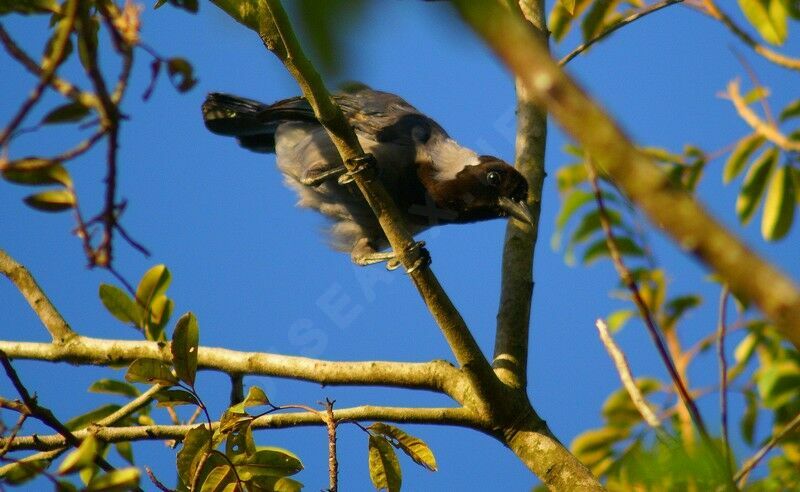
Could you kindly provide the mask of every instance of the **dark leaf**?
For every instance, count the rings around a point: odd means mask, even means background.
[[[27,197],[23,200],[29,206],[38,210],[49,212],[58,212],[73,209],[75,202],[73,194],[66,190],[60,189],[41,192]]]
[[[121,408],[120,405],[112,404],[106,404],[95,409],[89,412],[73,418],[64,423],[64,424],[69,430],[74,431],[82,429],[112,414]]]
[[[7,164],[2,170],[3,178],[12,183],[26,185],[38,185],[61,184],[67,187],[72,186],[72,181],[69,174],[59,161],[37,158],[25,158]]]
[[[103,304],[112,315],[124,323],[130,323],[138,327],[142,325],[141,318],[141,310],[125,291],[115,286],[107,284],[101,284],[99,288],[99,296]]]
[[[89,387],[88,391],[95,393],[115,394],[133,398],[137,397],[140,393],[138,389],[132,385],[121,381],[110,379],[102,379],[97,381],[96,381]]]
[[[183,58],[173,58],[168,60],[167,65],[168,73],[173,86],[180,92],[187,92],[197,83],[197,79],[194,78],[192,65],[188,61]]]
[[[193,313],[189,312],[182,316],[178,321],[176,325],[171,344],[171,349],[173,357],[173,364],[178,378],[193,387],[194,385],[197,368],[197,357],[199,337],[199,330],[197,321]]]
[[[173,390],[163,389],[156,394],[154,398],[158,401],[157,406],[162,407],[172,407],[182,405],[199,405],[197,398],[189,392],[184,390]]]
[[[142,358],[134,361],[129,367],[126,373],[125,377],[128,382],[135,382],[153,384],[160,384],[166,386],[170,386],[178,384],[179,380],[172,372],[170,367],[162,361],[156,359]]]
[[[53,124],[70,123],[80,121],[90,114],[90,109],[82,104],[78,101],[62,105],[49,112],[42,120],[42,124]]]
[[[190,430],[186,435],[183,441],[183,445],[177,456],[177,467],[178,475],[182,483],[186,484],[190,484],[195,471],[199,463],[199,458],[204,454],[211,451],[210,446],[210,437],[209,432],[204,426],[200,425]]]

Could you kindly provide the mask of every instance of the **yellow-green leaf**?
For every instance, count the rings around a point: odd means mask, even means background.
[[[559,0],[559,2],[565,9],[570,15],[574,15],[575,12],[576,0]]]
[[[186,435],[183,441],[183,446],[177,455],[177,471],[181,481],[185,484],[190,484],[201,455],[209,451],[210,438],[209,432],[204,426],[200,425],[190,430]]]
[[[723,170],[723,183],[727,184],[738,176],[744,168],[747,162],[755,151],[766,141],[764,137],[757,133],[753,133],[739,141],[727,160]]]
[[[157,297],[164,294],[171,281],[171,274],[165,265],[159,264],[149,269],[143,276],[137,288],[136,297],[140,302],[149,307],[153,300]]]
[[[88,492],[127,492],[135,489],[139,486],[140,473],[138,469],[134,467],[114,470],[103,475],[95,476],[90,482],[85,490]]]
[[[193,313],[188,312],[179,319],[176,325],[171,344],[171,349],[173,357],[173,364],[178,378],[186,383],[190,386],[194,386],[195,379],[197,368],[197,357],[199,338],[199,330],[197,321]]]
[[[124,382],[112,379],[102,379],[94,382],[88,389],[89,392],[97,393],[114,394],[134,398],[140,394],[139,390],[132,385]]]
[[[368,427],[371,431],[389,438],[390,442],[412,458],[413,461],[429,470],[434,471],[438,470],[434,454],[424,441],[409,434],[395,426],[382,423],[374,423]]]
[[[237,484],[236,476],[232,467],[228,465],[223,465],[214,468],[205,478],[200,489],[201,492],[223,492],[228,484]]]
[[[752,26],[757,30],[764,40],[772,44],[779,45],[783,44],[786,38],[788,31],[788,12],[783,0],[738,0],[739,6]]]
[[[124,323],[131,323],[137,326],[141,326],[140,312],[139,308],[127,293],[115,286],[107,284],[101,284],[99,288],[99,296],[101,301],[108,311],[116,318]]]
[[[370,479],[377,490],[386,490],[389,492],[399,492],[402,481],[401,469],[394,449],[384,437],[370,435],[368,443]]]
[[[47,468],[50,464],[50,460],[46,459],[38,459],[40,460],[21,461],[10,464],[2,479],[8,483],[14,485],[20,485],[34,478]]]
[[[782,122],[787,120],[793,118],[800,116],[800,99],[796,99],[787,105],[781,112],[779,117]]]
[[[37,158],[26,158],[7,163],[2,170],[2,174],[4,179],[12,183],[26,185],[40,185],[61,184],[68,187],[72,185],[72,181],[70,175],[60,162],[56,160]]]
[[[160,384],[166,386],[170,386],[178,384],[178,379],[172,372],[169,366],[160,360],[147,358],[141,358],[134,361],[129,367],[124,378],[129,382],[135,382],[153,384]]]
[[[772,241],[781,239],[788,233],[793,222],[796,205],[795,193],[796,193],[792,170],[789,166],[782,166],[771,178],[769,187],[767,191],[761,225],[762,236],[767,240]]]
[[[157,406],[162,407],[172,407],[182,405],[199,405],[199,403],[195,396],[189,392],[184,390],[173,390],[163,389],[154,396],[157,401]]]
[[[42,192],[28,196],[23,200],[27,205],[38,210],[49,212],[58,212],[72,209],[75,204],[74,195],[67,190],[63,189],[56,189]]]
[[[73,473],[93,464],[98,454],[99,447],[96,438],[90,434],[82,441],[79,447],[69,454],[59,466],[58,473],[62,475]]]
[[[740,221],[745,224],[749,222],[757,208],[765,189],[767,181],[774,167],[778,157],[778,151],[776,147],[771,147],[760,155],[750,167],[745,177],[743,185],[736,202],[736,211]]]
[[[120,405],[112,404],[106,404],[88,412],[72,418],[63,424],[71,431],[79,430],[88,426],[93,423],[98,421],[106,417],[119,410]]]
[[[246,481],[258,476],[279,477],[287,476],[295,474],[303,469],[302,461],[293,453],[285,449],[276,447],[265,447],[258,447],[255,453],[251,456],[247,457],[245,464],[236,467],[241,479]]]

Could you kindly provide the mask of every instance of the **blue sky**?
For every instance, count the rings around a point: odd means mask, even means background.
[[[295,196],[283,187],[272,156],[244,152],[234,141],[210,134],[201,123],[200,106],[207,92],[223,91],[269,101],[299,94],[295,83],[254,34],[238,25],[205,1],[196,17],[169,7],[144,13],[142,38],[165,56],[182,56],[192,61],[199,84],[187,95],[178,95],[163,79],[148,104],[139,97],[148,83],[148,56],[141,52],[124,110],[131,116],[121,132],[120,195],[129,202],[122,224],[154,253],[147,259],[118,241],[116,266],[128,279],[136,279],[151,265],[164,262],[174,274],[169,293],[176,303],[176,315],[191,309],[200,320],[201,344],[342,360],[381,359],[419,361],[451,357],[443,339],[405,274],[352,266],[348,256],[328,249],[320,232],[325,221],[314,213],[294,208]],[[678,151],[688,142],[712,151],[725,147],[748,132],[728,102],[716,96],[731,79],[746,76],[730,47],[742,53],[771,89],[776,109],[797,96],[795,76],[761,61],[712,20],[677,5],[628,26],[569,65],[569,70],[621,123],[637,142]],[[486,48],[455,18],[445,2],[381,1],[372,3],[345,42],[342,72],[329,83],[355,79],[401,96],[439,121],[454,138],[478,151],[513,160],[514,98],[512,79]],[[599,406],[619,382],[593,327],[594,320],[624,305],[608,296],[617,281],[611,264],[603,261],[589,268],[565,266],[562,254],[548,247],[559,202],[552,176],[569,159],[561,150],[567,140],[551,125],[540,241],[536,256],[529,392],[536,408],[563,442],[600,423]],[[36,213],[20,201],[31,190],[0,182],[0,246],[29,268],[75,330],[87,336],[134,339],[138,335],[106,313],[96,295],[99,282],[115,283],[105,272],[87,270],[69,215]],[[484,349],[492,351],[504,221],[476,224],[446,227],[423,234],[433,258],[433,268]],[[401,456],[406,490],[493,490],[501,483],[508,490],[528,490],[537,482],[512,453],[487,436],[461,429],[406,426],[434,449],[441,471],[431,474]],[[64,420],[108,401],[84,390],[99,377],[122,377],[121,371],[17,361],[22,379]],[[448,405],[444,397],[401,390],[337,388],[248,376],[244,382],[262,386],[274,402],[312,404],[329,396],[341,407],[361,405]],[[800,279],[797,257],[798,227],[778,244],[767,244],[759,238],[757,221],[743,229],[732,215],[738,185],[721,186],[721,159],[710,165],[698,195],[706,205],[755,249]],[[689,341],[708,333],[715,322],[717,286],[704,280],[706,271],[657,233],[651,235],[657,256],[668,269],[672,292],[700,292],[707,303],[691,317],[682,334]],[[259,432],[257,443],[284,446],[298,453],[307,467],[297,478],[316,491],[327,484],[325,433],[321,428]],[[0,339],[48,341],[46,332],[10,283],[0,281]],[[365,434],[353,426],[340,431],[341,479],[344,490],[371,490],[367,470]],[[641,325],[632,323],[617,336],[637,376],[664,373]],[[0,121],[7,121],[34,82],[5,56],[0,57]],[[96,207],[101,198],[102,152],[94,152],[69,166],[85,204]],[[62,150],[77,139],[73,132],[57,128],[15,141],[12,156]],[[150,442],[137,453],[137,464],[151,466],[167,484],[173,480],[174,451]],[[31,53],[40,52],[42,20],[13,17],[3,23]],[[216,416],[223,410],[229,390],[226,377],[203,373],[197,386]],[[714,385],[718,372],[711,358],[694,365],[690,375],[695,386]],[[707,396],[700,404],[712,429],[719,429],[716,398]],[[573,34],[554,51],[564,54],[580,41]],[[31,121],[61,102],[50,95]],[[0,395],[13,395],[9,382],[0,378]],[[800,54],[797,35],[784,51]],[[751,454],[741,443],[735,443],[738,455]]]

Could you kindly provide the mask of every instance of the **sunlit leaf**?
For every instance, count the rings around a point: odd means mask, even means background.
[[[606,321],[607,326],[611,333],[615,333],[620,330],[635,313],[629,309],[622,309],[618,310],[607,316]]]
[[[120,405],[112,404],[107,404],[99,407],[86,413],[73,418],[64,423],[64,424],[69,430],[74,431],[82,429],[106,417],[119,410]]]
[[[203,454],[210,451],[210,437],[209,432],[204,426],[200,425],[191,429],[186,435],[183,441],[183,445],[177,456],[177,467],[178,475],[184,484],[190,484],[194,475],[195,470],[198,465],[198,458]]]
[[[577,185],[586,181],[587,179],[587,173],[585,164],[583,162],[579,162],[560,167],[556,173],[556,179],[558,190],[562,193],[571,189]]]
[[[604,256],[610,256],[609,249],[605,238],[601,238],[594,242],[586,248],[583,257],[583,262],[588,265]],[[644,252],[631,238],[624,237],[615,237],[614,241],[618,249],[623,256],[631,256],[638,257],[643,256]]]
[[[146,306],[149,306],[155,298],[165,293],[171,281],[171,274],[165,265],[159,264],[149,269],[143,276],[137,288],[136,295],[137,299]]]
[[[572,442],[570,448],[573,454],[583,461],[583,457],[597,452],[608,449],[615,443],[628,437],[629,433],[628,428],[608,427],[607,427],[587,431],[577,436]]]
[[[771,147],[762,153],[750,167],[744,181],[743,185],[736,202],[736,211],[739,218],[742,223],[747,224],[751,219],[763,195],[767,181],[774,167],[778,157],[778,151],[776,147]]]
[[[198,399],[188,391],[178,389],[174,390],[163,389],[157,393],[156,392],[155,398],[159,407],[170,407],[182,405],[199,405]]]
[[[135,382],[153,384],[160,384],[165,386],[169,386],[178,384],[179,380],[172,372],[170,367],[162,361],[156,359],[142,358],[134,361],[129,367],[124,378],[129,382]]]
[[[726,162],[723,172],[723,182],[727,184],[739,175],[752,155],[766,140],[763,136],[757,133],[753,133],[739,141]]]
[[[195,86],[198,81],[194,76],[192,66],[185,58],[170,58],[167,63],[167,70],[170,80],[175,88],[180,92],[186,92]]]
[[[369,459],[369,467],[370,477],[373,484],[378,490],[386,490],[389,492],[399,492],[402,481],[402,476],[400,466],[395,452],[393,448],[385,438],[370,435],[368,443]]]
[[[765,406],[775,409],[780,407],[796,399],[800,398],[800,367],[792,361],[778,362],[761,368],[756,377],[759,393]]]
[[[800,117],[800,99],[796,99],[787,105],[781,112],[779,118],[782,122],[792,118]]]
[[[610,426],[617,427],[626,428],[636,424],[642,420],[641,415],[634,405],[629,394],[624,388],[620,388],[613,393],[607,398],[602,407],[602,414]],[[661,382],[655,378],[636,378],[635,384],[644,397],[653,392],[658,391],[661,387]]]
[[[25,198],[24,201],[29,206],[38,210],[49,212],[58,212],[73,209],[75,202],[73,194],[66,190],[59,189],[57,190],[51,190],[31,195]]]
[[[236,464],[242,464],[247,462],[248,458],[253,456],[256,452],[256,448],[252,433],[252,429],[250,425],[250,420],[243,425],[240,425],[233,428],[227,436],[225,450],[226,455]]]
[[[245,413],[247,408],[255,406],[268,405],[269,401],[268,397],[260,387],[254,385],[248,389],[248,393],[243,401],[229,408],[231,412],[240,413]]]
[[[595,0],[590,6],[588,11],[582,21],[582,26],[583,37],[585,41],[592,39],[600,33],[606,26],[605,22],[608,14],[612,12],[619,0]]]
[[[755,436],[755,431],[759,412],[757,396],[753,390],[745,390],[744,394],[745,398],[745,409],[740,422],[740,427],[743,439],[747,444],[751,446],[754,444]]]
[[[404,431],[395,426],[382,423],[374,423],[367,428],[373,432],[387,437],[394,446],[400,449],[410,457],[418,464],[432,471],[437,471],[437,466],[434,454],[425,442],[420,439],[410,435]]]
[[[41,459],[37,460],[22,461],[10,464],[3,477],[4,481],[12,485],[20,485],[36,477],[49,466],[51,460],[45,459]]]
[[[742,98],[745,104],[749,105],[762,100],[769,97],[770,93],[769,88],[762,86],[756,86],[745,94]]]
[[[205,478],[200,489],[200,492],[223,492],[228,484],[237,484],[236,475],[232,467],[228,465],[223,465],[214,468]]]
[[[577,210],[587,203],[594,201],[594,194],[580,189],[575,189],[570,192],[564,200],[559,211],[559,213],[556,219],[556,228],[560,230],[564,228],[564,227]]]
[[[130,323],[140,327],[141,324],[140,309],[126,292],[115,286],[107,284],[101,284],[99,288],[99,296],[103,304],[112,315],[124,323]]]
[[[82,441],[79,447],[67,455],[59,467],[58,474],[65,475],[78,471],[88,466],[92,466],[98,454],[99,447],[96,438],[90,434]]]
[[[139,390],[131,384],[113,379],[102,379],[97,381],[96,381],[89,387],[88,391],[96,393],[114,394],[134,398],[140,394]]]
[[[764,40],[772,44],[779,45],[783,44],[786,38],[788,30],[788,13],[783,0],[738,0],[739,6],[752,26],[757,30]]]
[[[127,441],[123,441],[113,444],[118,454],[130,464],[133,465],[134,463],[134,459],[133,448],[131,442]]]
[[[199,338],[199,330],[197,321],[193,313],[190,312],[183,315],[178,321],[175,328],[171,345],[171,349],[173,357],[173,364],[178,378],[186,383],[190,386],[194,386],[195,379],[197,368],[197,357]]]
[[[0,2],[0,16],[11,13],[15,13],[27,15],[32,14],[39,14],[60,13],[60,6],[56,0],[16,0],[14,1],[6,1]]]
[[[258,476],[280,477],[292,475],[297,473],[303,469],[302,461],[293,453],[285,449],[274,447],[258,447],[255,453],[247,458],[245,464],[241,465],[237,465],[236,469],[242,479],[246,481]]]
[[[72,180],[67,170],[61,165],[59,161],[47,159],[35,158],[24,158],[9,163],[3,168],[2,173],[3,178],[9,182],[17,184],[28,185],[41,185],[60,184],[66,187],[72,186]]]
[[[791,166],[782,166],[777,172],[773,173],[766,195],[761,227],[762,236],[767,240],[772,241],[781,239],[788,233],[793,222],[796,205],[796,191]]]
[[[125,492],[136,489],[139,485],[140,473],[138,469],[134,467],[113,470],[103,475],[97,475],[92,479],[85,490],[88,492]]]

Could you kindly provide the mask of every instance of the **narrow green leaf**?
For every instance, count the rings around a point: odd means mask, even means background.
[[[739,141],[727,160],[723,170],[723,183],[727,184],[738,176],[744,168],[747,162],[753,154],[767,140],[758,133],[753,133]]]
[[[143,276],[137,288],[136,297],[140,302],[149,307],[154,299],[160,295],[164,295],[171,282],[171,274],[165,265],[159,264],[149,269]]]
[[[744,391],[745,401],[745,409],[740,422],[740,427],[743,439],[748,445],[753,446],[755,438],[755,432],[759,410],[757,396],[753,390],[748,389]]]
[[[601,229],[602,225],[600,211],[595,209],[583,216],[578,226],[572,234],[570,238],[569,244],[573,246],[584,242],[590,238],[593,233]],[[607,208],[606,213],[610,223],[613,225],[619,225],[621,222],[621,214],[615,210]]]
[[[223,465],[214,468],[205,478],[200,489],[201,492],[223,492],[228,484],[237,484],[236,476],[232,467],[228,465]]]
[[[601,238],[594,242],[586,248],[583,257],[584,264],[588,265],[601,258],[610,254],[605,238]],[[615,242],[621,254],[625,256],[629,256],[638,257],[643,256],[644,252],[631,238],[623,237],[615,237]]]
[[[268,18],[268,12],[261,11],[265,6],[265,4],[256,0],[212,0],[213,3],[224,11],[235,20],[257,33],[261,31],[261,23]]]
[[[163,362],[156,359],[142,358],[134,361],[129,367],[124,378],[129,382],[136,383],[134,382],[153,384],[160,384],[166,386],[170,386],[178,384],[179,380],[172,372],[170,367]]]
[[[282,477],[292,475],[297,473],[303,469],[302,463],[296,455],[288,450],[276,447],[258,447],[255,453],[247,457],[245,464],[237,465],[236,469],[242,480],[247,481],[255,477],[263,476],[274,477]]]
[[[761,368],[756,377],[758,390],[764,405],[769,408],[776,409],[781,407],[792,401],[797,399],[800,386],[800,367],[792,361],[778,362]]]
[[[591,5],[588,11],[582,21],[582,29],[584,41],[588,41],[600,33],[606,26],[605,22],[608,14],[612,12],[619,0],[595,0]]]
[[[773,174],[767,191],[761,225],[762,236],[769,241],[774,241],[783,238],[789,231],[793,222],[796,205],[796,190],[791,167],[783,166],[777,172]]]
[[[99,407],[84,414],[75,417],[69,420],[64,424],[69,430],[74,431],[82,429],[112,414],[121,408],[120,405],[112,404],[107,404]]]
[[[196,85],[197,80],[193,75],[193,67],[185,58],[173,58],[168,60],[167,65],[167,69],[170,80],[175,88],[182,93],[188,91]]]
[[[770,96],[770,92],[768,88],[763,86],[756,86],[745,94],[743,98],[744,103],[748,105],[758,102]]]
[[[209,432],[204,426],[200,425],[189,431],[183,441],[183,446],[176,456],[178,476],[183,484],[191,484],[192,478],[199,461],[198,458],[210,450],[210,439]]]
[[[3,178],[9,182],[17,184],[28,185],[41,185],[60,184],[68,187],[72,185],[72,180],[67,170],[57,161],[48,159],[34,158],[26,158],[11,162],[4,167],[2,171]]]
[[[126,292],[115,286],[108,284],[101,284],[99,288],[99,296],[101,301],[109,313],[124,323],[130,323],[136,326],[141,326],[140,309]]]
[[[594,200],[594,196],[593,193],[578,189],[576,189],[571,191],[563,201],[556,220],[556,228],[559,230],[563,229],[574,214],[578,210],[584,205]]]
[[[20,485],[36,477],[50,465],[50,460],[46,459],[38,459],[40,460],[21,461],[11,464],[3,477],[4,481],[12,485]]]
[[[182,405],[200,405],[196,397],[189,392],[184,390],[172,390],[164,389],[155,394],[155,399],[158,401],[157,406],[162,407],[172,407]]]
[[[787,105],[781,112],[779,118],[781,122],[785,121],[792,118],[800,117],[800,99],[796,99]]]
[[[611,394],[602,405],[602,415],[611,427],[620,428],[629,428],[642,420],[641,415],[634,405],[629,394],[624,388],[620,388]],[[661,382],[654,378],[637,378],[635,382],[637,387],[644,396],[661,389]]]
[[[572,442],[570,448],[573,454],[580,459],[583,455],[587,455],[601,449],[606,449],[623,439],[627,438],[629,433],[627,428],[607,427],[587,431],[576,437]]]
[[[573,188],[579,184],[586,182],[587,178],[587,174],[585,165],[582,161],[561,167],[556,173],[556,181],[559,192],[563,193]]]
[[[134,457],[133,450],[131,442],[127,441],[123,441],[113,444],[118,454],[126,461],[130,464],[134,466]]]
[[[788,31],[788,13],[785,5],[782,0],[738,0],[739,6],[752,26],[757,30],[764,40],[772,44],[779,45],[783,44],[786,38]]]
[[[193,313],[188,312],[179,319],[176,325],[171,344],[171,349],[173,357],[173,364],[178,378],[193,387],[194,385],[197,368],[197,357],[199,338],[199,330],[197,321]]]
[[[49,212],[58,212],[72,209],[75,205],[74,196],[68,190],[51,190],[28,196],[23,200],[27,205],[38,210]]]
[[[92,383],[88,390],[88,392],[120,395],[133,398],[137,397],[140,393],[138,389],[134,386],[125,382],[112,379],[102,379]]]
[[[413,461],[431,471],[437,471],[437,466],[434,454],[424,441],[409,434],[395,426],[382,423],[374,423],[367,428],[372,431],[388,438],[392,444],[400,449],[410,457]]]
[[[576,0],[559,0],[559,2],[570,15],[574,15],[575,11],[576,4]]]
[[[395,451],[388,441],[383,437],[370,435],[368,443],[370,478],[376,489],[391,492],[399,492],[402,481],[402,476],[400,466]]]
[[[81,443],[80,446],[69,454],[59,466],[58,473],[62,475],[70,474],[89,466],[93,466],[98,453],[98,443],[94,435],[89,434]]]
[[[139,487],[140,473],[136,467],[128,467],[130,468],[117,469],[102,475],[95,476],[90,482],[85,490],[88,492],[127,492],[135,489]]]
[[[615,333],[622,329],[629,319],[634,316],[634,312],[629,309],[622,309],[614,312],[609,315],[606,320],[607,326],[611,333]]]
[[[16,13],[25,15],[36,14],[60,13],[60,8],[58,2],[55,0],[18,0],[16,1],[8,1],[0,2],[0,16],[12,13]]]
[[[736,203],[736,211],[740,221],[746,225],[752,218],[763,195],[767,181],[774,167],[778,157],[778,149],[774,147],[770,147],[761,154],[750,167],[747,173]]]
[[[151,331],[150,336],[154,339],[158,339],[163,337],[164,330],[172,314],[174,307],[174,302],[165,295],[159,295],[151,302],[150,321],[148,327]]]
[[[54,124],[71,123],[80,121],[90,114],[90,109],[78,101],[62,105],[54,109],[45,115],[41,122],[43,124]]]

